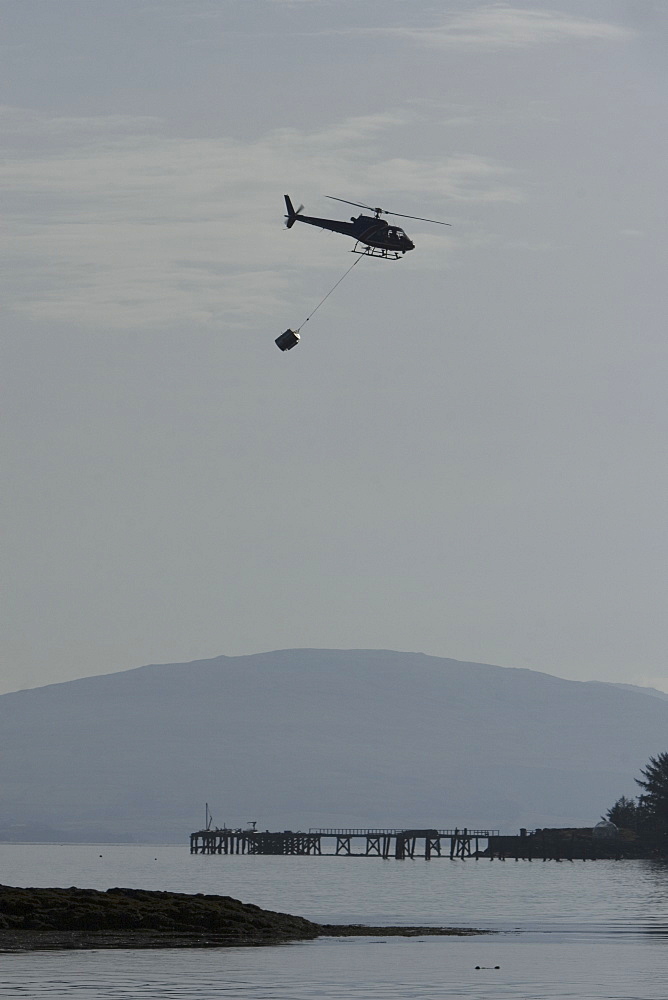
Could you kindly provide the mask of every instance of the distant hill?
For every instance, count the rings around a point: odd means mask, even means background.
[[[310,826],[486,826],[513,833],[521,826],[591,825],[619,796],[636,794],[635,778],[650,756],[668,748],[668,702],[637,689],[564,680],[543,673],[391,651],[301,649],[138,668],[0,696],[0,831],[16,840],[21,830],[57,829],[59,839],[185,841],[189,832],[204,825],[204,804],[209,801],[216,825],[241,825],[257,819],[259,829],[306,829]]]
[[[611,684],[606,685],[611,686],[624,690],[643,694],[647,696],[656,697],[664,700],[668,700],[668,693],[652,687],[641,686],[619,683]],[[591,681],[590,684],[603,684],[606,682]]]

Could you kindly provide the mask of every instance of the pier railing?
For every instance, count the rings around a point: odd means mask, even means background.
[[[367,836],[387,835],[392,837],[406,833],[410,828],[393,828],[389,829],[379,828],[309,828],[309,833],[323,837],[346,836],[356,837]],[[486,838],[499,835],[499,830],[483,829],[454,828],[452,829],[434,829],[434,833],[441,837],[450,837],[460,834],[465,830],[471,836],[482,838]]]

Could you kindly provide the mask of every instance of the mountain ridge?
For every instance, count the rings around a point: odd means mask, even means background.
[[[634,794],[634,778],[650,756],[662,750],[668,726],[668,705],[661,698],[603,683],[566,680],[544,672],[388,650],[337,650],[304,648],[166,664],[154,664],[0,695],[0,777],[4,791],[0,827],[41,822],[66,833],[99,829],[100,839],[182,840],[200,823],[204,801],[210,802],[219,822],[243,826],[250,815],[263,827],[304,829],[310,826],[481,826],[513,830],[521,826],[591,825],[621,794]]]

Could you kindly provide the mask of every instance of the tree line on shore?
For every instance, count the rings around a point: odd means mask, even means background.
[[[645,768],[641,768],[641,778],[634,779],[643,791],[635,799],[622,795],[606,813],[606,818],[618,827],[632,831],[640,838],[664,847],[668,846],[668,752],[663,752],[651,758]]]

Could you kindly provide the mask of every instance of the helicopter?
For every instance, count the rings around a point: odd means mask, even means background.
[[[449,223],[397,213],[332,196],[325,197],[374,212],[374,217],[361,214],[348,222],[302,215],[303,204],[296,211],[289,196],[284,195],[287,211],[285,228],[290,229],[298,221],[352,237],[356,242],[353,252],[386,259],[396,260],[415,247],[413,242],[399,226],[391,225],[379,216],[390,215],[443,225],[451,225]],[[364,248],[358,250],[360,243]]]

